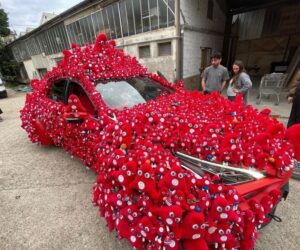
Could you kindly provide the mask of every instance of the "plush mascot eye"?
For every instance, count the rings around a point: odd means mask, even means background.
[[[229,230],[228,228],[226,231],[226,234],[230,234],[231,232],[230,228]]]
[[[117,160],[121,158],[120,157],[118,154],[116,157]]]
[[[183,174],[181,173],[179,173],[178,176],[180,179],[183,178]]]
[[[172,219],[175,215],[174,214],[174,213],[175,212],[170,212],[169,215]]]
[[[126,166],[124,164],[121,169],[125,171],[126,170]]]
[[[224,233],[224,232],[221,228],[219,231],[220,236],[221,235],[225,234]]]
[[[222,212],[222,207],[218,206],[216,210],[219,212]]]
[[[126,211],[130,214],[131,214],[131,210],[130,208]]]
[[[148,232],[150,231],[149,227],[145,227],[145,231]]]
[[[233,143],[235,142],[234,139],[230,139],[230,143],[234,144]]]
[[[192,228],[195,230],[196,230],[200,227],[196,224],[195,224],[191,226],[193,227]]]
[[[176,218],[175,220],[178,224],[180,222],[180,218]]]
[[[127,176],[131,176],[131,171],[128,170],[127,172]]]
[[[142,146],[142,149],[145,150],[146,150],[146,146]]]
[[[259,209],[259,204],[255,204],[255,208],[258,209]]]
[[[199,127],[198,124],[195,124],[194,127],[195,128],[197,129]]]
[[[121,199],[120,198],[122,197],[121,194],[117,194],[117,198]]]
[[[137,174],[140,176],[142,176],[143,173],[142,170],[138,170]]]
[[[113,159],[115,156],[114,152],[112,155]]]
[[[137,212],[135,212],[131,215],[133,215],[133,217],[137,217],[138,213],[137,215]]]
[[[122,136],[126,136],[128,134],[125,132],[126,131],[122,132]]]
[[[201,229],[205,229],[206,225],[205,227],[205,224],[202,224],[201,227]]]
[[[188,125],[191,129],[192,125],[190,122]]]
[[[226,206],[225,209],[225,211],[229,211],[230,210],[230,206]]]
[[[172,171],[171,174],[171,176],[176,176],[176,172],[174,171]]]
[[[148,178],[146,179],[150,178],[150,175],[147,171],[144,176],[146,177],[144,178]]]

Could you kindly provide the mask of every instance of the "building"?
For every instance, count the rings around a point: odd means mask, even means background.
[[[299,44],[299,28],[300,8],[299,0],[187,0],[183,1],[177,0],[86,0],[43,23],[37,28],[16,40],[9,45],[13,52],[15,58],[25,69],[29,79],[41,77],[61,60],[63,50],[69,49],[72,42],[81,45],[93,42],[98,33],[106,33],[110,39],[115,39],[118,47],[130,55],[134,56],[152,72],[159,72],[170,81],[184,79],[186,89],[200,89],[200,75],[204,68],[210,64],[210,56],[215,51],[223,51],[223,63],[229,68],[234,59],[241,59],[245,62],[247,70],[250,74],[258,77],[275,69],[294,68],[297,63],[294,58]]]
[[[10,34],[9,35],[4,37],[0,37],[1,40],[4,44],[8,44],[14,41],[17,37],[17,35],[15,31],[10,31]]]
[[[55,17],[56,15],[55,13],[51,13],[43,12],[42,15],[40,22],[40,26],[41,25],[45,23]]]
[[[72,42],[82,45],[93,42],[98,33],[106,33],[110,39],[115,39],[118,47],[123,49],[127,53],[136,57],[152,72],[160,71],[170,82],[183,77],[191,89],[199,86],[199,70],[203,69],[209,62],[210,54],[215,50],[220,51],[222,50],[226,16],[225,11],[218,0],[188,0],[184,1],[170,0],[150,0],[146,1],[136,0],[124,0],[118,1],[106,0],[89,0],[84,1],[43,23],[37,28],[14,41],[10,45],[15,58],[25,69],[29,79],[41,77],[61,60],[63,50],[69,49]]]
[[[23,31],[19,33],[19,37],[26,35],[28,33],[29,33],[35,29],[31,27],[26,27],[25,31]]]

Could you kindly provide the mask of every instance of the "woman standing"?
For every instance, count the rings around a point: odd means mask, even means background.
[[[238,60],[236,60],[233,64],[232,68],[232,72],[233,76],[230,80],[227,92],[228,99],[232,101],[234,100],[236,95],[238,94],[242,94],[243,96],[244,104],[247,105],[248,101],[248,90],[252,87],[252,83],[248,74],[245,72],[243,62]]]
[[[288,99],[289,103],[292,103],[292,106],[290,116],[288,122],[287,127],[289,127],[295,124],[300,123],[300,80],[298,83],[298,81],[291,85],[291,86],[289,90],[290,95],[289,93]]]

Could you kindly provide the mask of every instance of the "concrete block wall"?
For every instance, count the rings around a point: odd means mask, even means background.
[[[200,73],[199,71],[201,59],[201,47],[205,47],[210,48],[214,51],[221,51],[223,46],[224,33],[225,29],[226,16],[222,11],[216,1],[214,1],[213,20],[207,19],[207,8],[208,0],[187,0],[185,1],[181,1],[182,19],[181,17],[183,38],[183,78],[187,89],[198,89],[200,82]]]
[[[208,19],[207,16],[208,0],[185,0],[180,2],[181,6],[181,14],[184,18],[181,18],[181,24],[185,24],[204,29],[223,33],[225,28],[226,16],[216,1],[214,0],[213,16],[213,20]]]
[[[175,47],[176,43],[175,32],[175,27],[169,27],[163,29],[152,31],[118,39],[116,39],[117,46],[124,49],[124,52],[128,54],[137,58],[139,62],[147,68],[149,72],[157,72],[158,69],[169,81],[173,82],[175,78],[176,60],[176,54]],[[158,51],[158,45],[162,42],[171,42],[172,51],[172,55],[166,56],[159,56]],[[150,45],[150,50],[151,56],[148,58],[139,58],[139,47],[144,45]]]
[[[183,42],[184,46],[183,47],[183,78],[187,78],[199,74],[200,63],[201,57],[201,51],[200,47],[207,47],[212,48],[212,51],[216,50],[221,52],[223,43],[223,37],[221,36],[211,34],[207,34],[195,31],[186,30],[184,33]]]
[[[37,78],[37,73],[36,68],[35,68],[32,60],[25,60],[27,61],[23,61],[24,67],[27,73],[29,80],[34,79],[32,78]]]

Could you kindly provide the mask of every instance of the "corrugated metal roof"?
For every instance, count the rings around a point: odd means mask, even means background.
[[[104,7],[116,1],[117,0],[85,0],[70,8],[58,15],[53,18],[47,22],[41,25],[30,32],[15,40],[6,46],[11,46],[19,41],[25,40],[26,39],[32,35],[38,33],[43,30],[47,29],[56,24],[75,14],[78,11],[82,9],[90,7],[97,4],[101,4],[103,8]]]
[[[237,14],[255,10],[265,8],[276,5],[281,4],[292,3],[296,3],[300,1],[298,0],[227,0],[228,12],[230,14]]]

